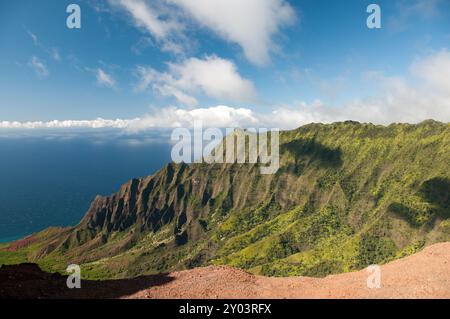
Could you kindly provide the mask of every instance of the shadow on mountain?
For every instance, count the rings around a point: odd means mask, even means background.
[[[408,222],[411,226],[415,227],[419,227],[423,225],[428,219],[429,221],[429,214],[424,215],[423,213],[408,206],[397,202],[396,202],[389,204],[388,211],[389,211],[395,214]]]
[[[298,175],[300,175],[304,167],[310,163],[314,162],[324,168],[337,168],[342,166],[342,151],[338,148],[333,149],[315,141],[313,138],[309,140],[295,140],[281,146],[281,153],[288,152],[294,156],[296,162],[287,166],[286,171],[294,172]]]
[[[398,202],[395,202],[389,205],[389,210],[403,218],[416,228],[428,222],[430,223],[434,222],[435,218],[438,217],[445,219],[450,218],[450,180],[445,178],[438,177],[426,181],[422,184],[418,192],[418,194],[423,201],[428,203],[430,208],[426,211],[420,211]]]
[[[57,273],[49,273],[41,270],[38,265],[29,263],[24,264],[4,266],[0,267],[0,299],[112,299],[119,298],[131,295],[142,290],[157,286],[161,286],[172,281],[173,278],[166,274],[141,276],[131,279],[103,280],[102,281],[88,280],[81,280],[81,289],[68,289],[66,282],[68,277]]]
[[[443,218],[450,218],[450,180],[446,178],[437,177],[426,181],[423,183],[419,191],[420,194],[423,199],[433,205],[435,214]]]

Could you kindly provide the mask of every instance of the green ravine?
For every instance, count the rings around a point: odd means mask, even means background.
[[[80,264],[84,278],[99,279],[116,278],[171,271],[213,264],[226,264],[246,269],[254,273],[275,276],[291,276],[295,275],[322,276],[361,269],[371,264],[380,264],[409,255],[430,244],[450,240],[450,124],[426,121],[416,125],[396,124],[385,126],[348,122],[329,124],[310,124],[291,131],[280,132],[280,168],[275,175],[261,175],[257,165],[243,164],[169,164],[152,176],[132,180],[110,197],[97,197],[79,225],[68,228],[51,228],[28,238],[26,243],[0,246],[0,265],[29,261],[38,263],[46,270],[63,272],[69,263]]]

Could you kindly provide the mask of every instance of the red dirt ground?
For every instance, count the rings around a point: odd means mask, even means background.
[[[4,266],[0,268],[0,298],[181,298],[192,299],[225,298],[247,299],[258,298],[366,298],[443,298],[450,299],[450,243],[442,243],[428,247],[416,254],[381,266],[381,289],[367,289],[367,279],[370,274],[366,270],[350,273],[329,276],[323,279],[302,277],[274,278],[255,276],[244,271],[225,266],[200,268],[166,274],[139,277],[132,279],[97,281],[82,280],[82,289],[67,289],[66,284],[66,276],[42,272],[35,264],[25,264],[13,266]]]
[[[131,298],[239,298],[345,298],[450,298],[450,243],[442,243],[431,246],[416,254],[381,266],[381,289],[368,289],[367,280],[370,273],[366,270],[350,273],[329,276],[323,279],[302,277],[278,278],[271,278],[251,275],[243,271],[227,267],[209,267],[172,273],[173,280],[164,285],[142,290],[128,297]]]

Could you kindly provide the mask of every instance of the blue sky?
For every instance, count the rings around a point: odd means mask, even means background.
[[[291,127],[313,121],[327,122],[346,119],[386,123],[396,121],[416,122],[428,118],[444,121],[450,121],[450,1],[444,0],[375,1],[355,0],[332,1],[326,0],[247,0],[246,4],[235,0],[165,0],[55,1],[5,0],[0,3],[0,38],[2,42],[0,53],[0,124],[9,128],[12,122],[63,120],[70,126],[78,120],[111,119],[136,120],[132,123],[138,127],[153,126],[189,125],[186,121],[200,118],[215,125],[273,125]],[[372,2],[381,6],[382,29],[371,30],[366,27],[366,8]],[[81,29],[67,29],[66,24],[66,6],[75,2],[81,6]]]

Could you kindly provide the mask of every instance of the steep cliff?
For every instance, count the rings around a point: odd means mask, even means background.
[[[49,231],[35,235],[35,240],[28,247],[17,249],[26,259],[38,262],[46,269],[62,270],[68,262],[81,264],[85,276],[92,278],[123,277],[188,268],[210,264],[228,264],[266,275],[306,275],[317,276],[359,269],[373,263],[382,263],[411,254],[431,243],[450,240],[450,125],[432,121],[427,121],[416,125],[394,124],[387,127],[351,122],[328,124],[311,124],[280,134],[280,169],[274,175],[261,175],[258,164],[169,164],[152,176],[131,180],[116,193],[106,197],[97,197],[79,225],[71,228]]]

